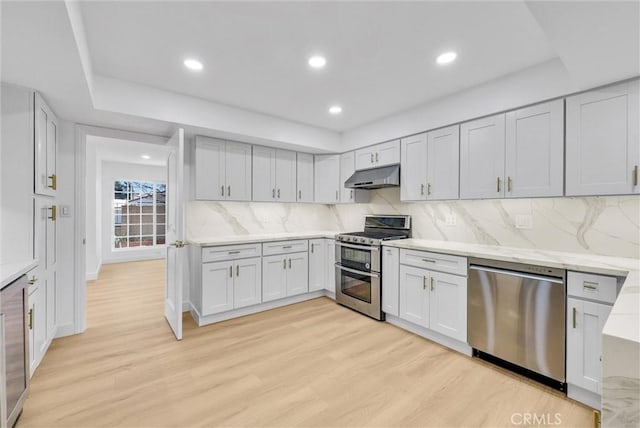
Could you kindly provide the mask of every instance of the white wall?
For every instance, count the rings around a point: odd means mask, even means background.
[[[507,110],[565,95],[583,89],[575,86],[561,61],[556,59],[550,61],[431,102],[406,111],[345,132],[342,136],[342,151],[348,151],[359,147],[390,140]]]
[[[156,182],[166,182],[167,176],[166,167],[125,163],[104,162],[102,164],[102,199],[101,206],[102,244],[101,251],[103,263],[112,263],[163,258],[165,254],[164,247],[149,248],[113,249],[111,233],[113,226],[113,216],[111,203],[113,195],[113,185],[115,180],[147,181]]]
[[[102,162],[97,159],[97,145],[92,143],[87,143],[86,150],[86,178],[85,182],[86,204],[86,274],[87,280],[94,280],[98,278],[102,262],[102,253],[101,249],[102,241],[102,224],[97,213],[101,213],[102,177]]]

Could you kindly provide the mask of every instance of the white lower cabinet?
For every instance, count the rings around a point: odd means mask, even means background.
[[[399,248],[383,247],[382,254],[382,311],[395,316],[399,316],[399,267]]]
[[[307,252],[297,252],[299,253],[280,254],[263,257],[262,261],[263,269],[263,301],[265,302],[308,292],[309,288],[309,279],[308,277],[309,261]]]
[[[202,303],[201,314],[206,316],[255,304],[261,303],[261,272],[260,257],[255,258],[202,264]]]
[[[36,282],[29,287],[29,310],[28,314],[30,365],[30,372],[32,377],[46,352],[48,343],[47,336],[47,317],[46,290],[43,283]],[[30,273],[27,277],[33,278]]]
[[[336,282],[335,261],[335,239],[325,239],[325,245],[326,263],[325,270],[326,268],[325,283],[325,290],[335,295]]]
[[[444,255],[435,253],[404,249],[399,252],[399,283],[397,287],[399,298],[399,317],[412,323],[461,342],[467,342],[467,292],[466,261],[464,257]],[[383,304],[393,301],[393,287],[389,287],[385,292],[386,278],[383,282]],[[431,266],[429,269],[416,266],[416,260],[423,261]],[[392,255],[386,263],[383,257],[383,262],[391,265]],[[387,264],[383,264],[383,275],[385,275]],[[387,258],[386,248],[382,256]],[[441,272],[435,269],[441,269],[449,272]]]
[[[309,291],[315,291],[325,289],[326,275],[327,270],[326,267],[327,262],[326,258],[325,239],[313,239],[309,241]]]

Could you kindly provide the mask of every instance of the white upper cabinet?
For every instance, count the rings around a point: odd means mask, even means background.
[[[34,162],[35,170],[35,193],[43,195],[54,196],[56,192],[57,184],[56,164],[57,160],[58,128],[58,120],[51,110],[38,93],[35,93],[35,122],[34,126],[35,134],[35,158]]]
[[[564,160],[564,99],[557,100],[509,112],[506,115],[506,120],[505,193],[506,197],[530,197],[563,196]]]
[[[401,163],[400,162],[400,139],[388,142],[379,144],[361,149],[355,152],[355,166],[356,170],[366,169],[376,167]]]
[[[436,130],[410,137],[401,139],[401,200],[441,200],[458,198],[459,176],[459,125]]]
[[[314,202],[314,197],[313,193],[314,189],[314,159],[312,154],[297,153],[297,192],[296,197],[298,202]]]
[[[351,189],[344,187],[345,181],[351,177],[356,170],[355,165],[355,152],[351,151],[340,155],[340,202],[343,203],[368,202],[368,191],[363,189]]]
[[[329,204],[334,204],[340,202],[340,188],[342,187],[340,183],[340,155],[316,155],[314,161],[314,190],[315,202]]]
[[[223,141],[206,137],[197,136],[195,151],[195,198],[199,200],[222,200],[245,201],[251,200],[251,145],[247,144]]]
[[[260,201],[296,202],[296,152],[265,147],[258,146],[254,146],[253,151],[253,201]]]
[[[640,137],[639,133],[640,119],[639,100],[640,85],[637,80],[572,96],[566,99],[566,196],[585,195],[602,195],[640,193],[638,182],[638,168],[640,164]]]
[[[460,127],[460,199],[500,198],[504,196],[504,185],[503,181],[504,173],[505,145],[505,113],[464,123]]]

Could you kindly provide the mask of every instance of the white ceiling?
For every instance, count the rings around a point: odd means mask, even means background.
[[[95,146],[96,158],[100,161],[135,164],[141,165],[166,166],[169,150],[166,146],[155,144],[95,136],[87,136],[87,143]],[[143,155],[149,156],[149,159],[142,159]]]
[[[408,108],[553,58],[556,54],[524,3],[512,2],[192,2],[88,2],[81,5],[94,73],[134,82],[338,131],[343,131]],[[446,67],[435,65],[435,57],[445,50],[455,50],[459,53],[458,61]],[[313,54],[325,54],[328,64],[324,70],[311,70],[306,59]],[[196,57],[204,63],[205,69],[199,73],[190,72],[181,64],[185,57]],[[329,106],[337,103],[343,106],[343,115],[331,116],[327,111]]]

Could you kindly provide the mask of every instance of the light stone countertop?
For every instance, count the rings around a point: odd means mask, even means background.
[[[38,262],[32,259],[17,262],[5,263],[0,263],[0,289],[1,289],[8,285],[21,276],[37,266]]]
[[[192,238],[188,239],[188,243],[204,247],[210,246],[231,245],[260,242],[269,242],[286,240],[305,239],[324,238],[333,239],[338,232],[332,231],[310,231],[308,232],[287,232],[264,234],[239,235],[215,237]]]

